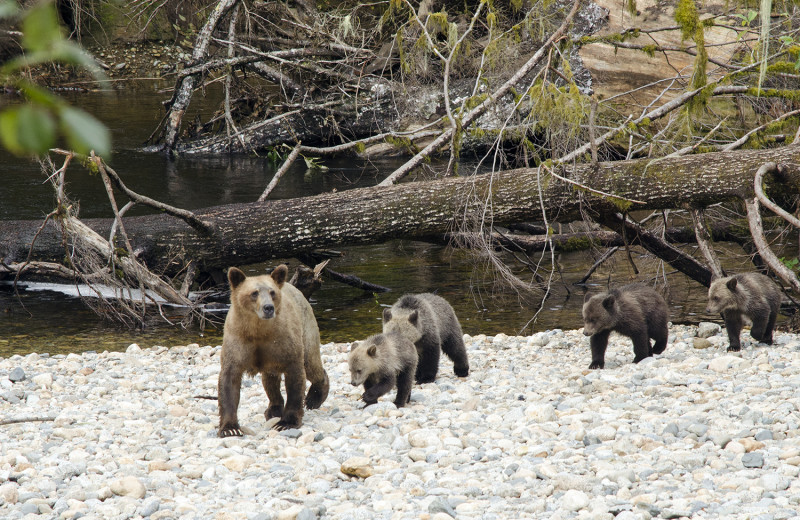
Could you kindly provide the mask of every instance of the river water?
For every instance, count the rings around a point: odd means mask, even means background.
[[[312,301],[323,341],[351,341],[380,331],[381,310],[407,292],[436,292],[450,301],[457,313],[466,334],[515,334],[555,328],[568,329],[581,327],[580,309],[587,288],[572,285],[589,269],[599,251],[557,255],[559,270],[554,272],[549,295],[538,314],[540,297],[525,298],[499,285],[478,256],[441,246],[409,241],[395,241],[384,244],[343,249],[344,256],[331,262],[330,268],[391,288],[392,292],[374,295],[327,280]],[[109,163],[134,191],[186,209],[256,200],[278,168],[265,157],[168,158],[138,151],[164,113],[160,102],[169,96],[142,86],[134,90],[69,94],[64,97],[102,119],[112,131],[115,151]],[[58,291],[20,287],[18,291],[0,281],[0,356],[33,352],[61,353],[86,351],[123,350],[134,341],[143,347],[192,343],[220,344],[221,328],[213,326],[183,328],[157,324],[134,332],[97,317],[78,299]],[[644,254],[633,255],[640,274],[634,275],[627,259],[620,252],[589,279],[589,292],[636,280],[667,280],[672,321],[697,320],[705,305],[705,288],[668,268]],[[284,198],[373,185],[401,163],[396,159],[363,161],[350,158],[323,161],[329,170],[310,170],[299,160],[282,179],[270,198]],[[0,219],[40,219],[52,209],[54,196],[36,161],[14,158],[0,150],[3,180],[0,186]],[[68,193],[79,202],[81,217],[110,217],[102,181],[75,164],[68,169]],[[244,267],[252,275],[285,260],[295,265],[293,259],[269,259],[262,265]],[[732,247],[726,264],[746,266],[746,258]],[[214,108],[210,100],[185,118],[191,121],[197,113],[206,118]],[[526,270],[520,263],[514,267],[522,274]],[[547,279],[551,270],[547,268],[540,273]],[[0,104],[14,100],[0,97]]]

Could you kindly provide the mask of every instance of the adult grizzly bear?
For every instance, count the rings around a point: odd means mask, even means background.
[[[415,377],[417,383],[433,382],[438,372],[440,354],[442,350],[454,363],[454,371],[457,376],[464,377],[469,374],[469,365],[461,327],[453,309],[447,301],[436,295],[429,293],[409,294],[402,297],[390,308],[383,309],[383,334],[397,332],[415,344],[419,356]]]
[[[222,437],[242,435],[237,415],[243,374],[254,375],[259,373],[270,404],[264,413],[267,420],[277,416],[282,419],[273,427],[279,430],[299,427],[302,423],[306,378],[312,383],[305,400],[305,406],[310,409],[318,408],[326,399],[329,389],[329,381],[321,360],[319,331],[311,306],[300,291],[286,281],[288,270],[287,265],[280,265],[269,275],[249,277],[233,266],[228,270],[228,279],[231,290],[231,306],[225,321],[218,388],[218,400],[220,419],[218,435]],[[280,391],[281,375],[285,376],[286,404]]]
[[[769,277],[759,273],[751,272],[713,280],[709,288],[706,313],[720,313],[724,320],[729,339],[728,351],[741,351],[740,334],[745,321],[752,322],[751,336],[758,341],[768,344],[773,344],[773,333],[781,300],[781,292]]]
[[[590,369],[604,368],[604,357],[611,331],[631,337],[635,354],[634,364],[654,354],[660,354],[665,350],[668,338],[668,307],[662,296],[650,287],[638,284],[631,284],[607,292],[595,295],[586,294],[582,311],[584,322],[584,335],[589,336],[592,355]],[[651,337],[655,342],[651,348]]]
[[[379,397],[389,392],[392,388],[396,387],[397,391],[394,403],[398,408],[405,406],[409,401],[418,362],[418,354],[415,346],[411,341],[396,333],[391,334],[376,334],[362,341],[352,342],[348,363],[351,374],[351,385],[356,386],[363,384],[365,391],[361,399],[368,405],[376,403]]]

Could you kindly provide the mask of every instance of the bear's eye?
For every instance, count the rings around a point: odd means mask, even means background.
[[[251,292],[250,296],[252,300],[256,300],[258,297],[259,292],[257,290],[252,292]]]
[[[271,297],[275,297],[276,293],[276,291],[272,290],[270,290],[270,295]]]

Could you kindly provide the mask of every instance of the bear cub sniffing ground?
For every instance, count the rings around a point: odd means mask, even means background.
[[[321,360],[319,331],[311,306],[301,292],[286,281],[288,270],[287,265],[280,265],[269,275],[248,277],[239,269],[231,267],[227,273],[231,291],[231,306],[225,321],[218,388],[218,400],[220,419],[218,435],[222,437],[243,435],[237,416],[243,374],[254,375],[260,373],[270,403],[265,413],[266,419],[281,417],[274,427],[279,430],[299,427],[302,423],[306,378],[312,383],[305,399],[305,406],[310,409],[319,408],[328,395],[329,381]],[[285,378],[286,396],[285,406],[280,387],[282,374]]]
[[[613,331],[631,338],[635,355],[634,364],[654,354],[660,354],[665,350],[668,338],[668,307],[663,297],[652,288],[644,285],[631,284],[597,295],[586,294],[582,311],[584,322],[584,335],[589,336],[592,355],[590,369],[604,368],[604,357],[610,333]],[[651,349],[650,339],[656,341]]]
[[[740,335],[743,324],[748,320],[753,325],[750,334],[757,341],[769,344],[773,344],[773,333],[781,300],[781,292],[769,277],[759,273],[751,272],[714,280],[709,287],[707,313],[720,313],[724,320],[729,339],[728,351],[741,351]]]
[[[417,349],[411,341],[396,333],[391,334],[376,334],[362,341],[353,342],[348,359],[348,363],[351,374],[351,385],[356,386],[363,384],[365,391],[360,399],[368,405],[376,403],[379,397],[387,393],[393,388],[397,388],[396,398],[393,403],[399,408],[405,406],[409,401],[418,361]]]
[[[390,308],[383,309],[383,334],[397,332],[415,344],[419,356],[415,377],[417,383],[433,382],[438,372],[440,354],[442,350],[454,363],[454,371],[457,376],[464,377],[469,374],[469,365],[461,327],[453,309],[447,301],[436,295],[429,293],[404,295]]]

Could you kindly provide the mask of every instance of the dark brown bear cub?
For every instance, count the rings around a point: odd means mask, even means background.
[[[393,388],[397,388],[396,398],[393,403],[399,408],[405,406],[409,401],[418,361],[418,355],[415,346],[411,341],[396,333],[390,334],[377,334],[359,342],[353,342],[348,360],[349,367],[351,374],[351,385],[356,386],[363,384],[365,391],[361,399],[368,405],[376,403],[379,397],[387,393]]]
[[[235,267],[229,268],[228,277],[231,290],[231,306],[225,321],[218,388],[218,400],[220,419],[218,435],[222,437],[242,435],[237,415],[243,374],[254,375],[260,373],[270,403],[264,415],[267,420],[277,416],[281,418],[274,427],[279,430],[299,427],[302,423],[306,378],[312,383],[305,399],[305,406],[310,409],[318,408],[327,398],[330,383],[321,362],[319,331],[311,306],[301,292],[286,281],[288,270],[286,265],[280,265],[269,275],[249,277]],[[280,387],[282,374],[285,378],[286,396],[285,406]]]
[[[442,350],[454,363],[454,371],[457,376],[464,377],[469,374],[469,365],[461,327],[453,309],[447,301],[440,297],[430,293],[404,295],[390,308],[384,309],[383,318],[383,334],[396,332],[415,344],[419,357],[415,378],[417,383],[433,382],[438,372],[440,354]]]
[[[634,363],[664,351],[668,340],[668,307],[662,296],[649,286],[632,284],[592,296],[587,294],[583,304],[584,335],[589,336],[592,355],[590,369],[604,368],[604,357],[610,333],[613,331],[631,338],[635,354]],[[656,341],[651,348],[650,339]]]
[[[740,337],[741,330],[745,321],[752,322],[751,336],[758,341],[768,344],[773,344],[773,333],[781,300],[781,293],[777,286],[765,275],[753,272],[740,274],[715,280],[710,284],[706,313],[720,313],[724,320],[729,339],[728,351],[741,351]]]

